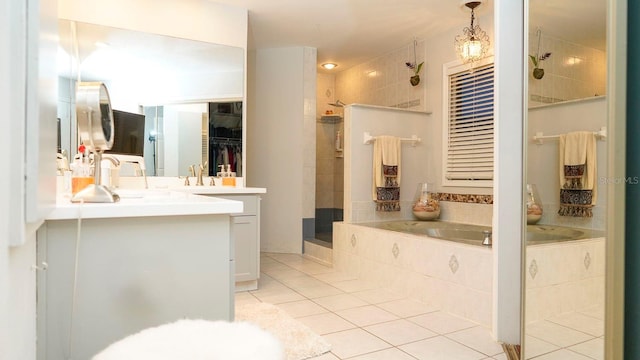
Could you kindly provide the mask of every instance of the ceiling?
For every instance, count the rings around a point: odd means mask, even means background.
[[[335,71],[346,69],[411,42],[415,38],[426,38],[469,22],[469,11],[460,0],[296,0],[210,0],[216,2],[246,8],[249,12],[250,47],[265,48],[296,46],[308,46],[318,48],[318,63],[334,62],[340,65]],[[606,0],[531,0],[530,23],[531,33],[540,26],[544,34],[605,50]],[[482,25],[482,16],[492,10],[493,0],[486,0],[476,11],[478,19]]]

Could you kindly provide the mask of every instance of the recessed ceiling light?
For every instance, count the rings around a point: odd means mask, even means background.
[[[325,69],[330,70],[338,66],[337,64],[333,63],[327,63],[320,65]]]

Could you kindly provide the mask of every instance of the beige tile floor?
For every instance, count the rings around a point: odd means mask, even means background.
[[[489,330],[475,323],[443,312],[419,301],[399,296],[395,293],[349,276],[294,254],[262,253],[261,258],[261,276],[258,290],[236,293],[236,305],[260,301],[275,304],[325,338],[332,346],[331,352],[315,358],[319,360],[351,359],[355,360],[466,359],[507,359],[500,345],[492,340]],[[602,319],[593,316],[593,311],[531,324],[527,327],[527,358],[540,360],[567,359],[603,359]],[[584,330],[578,331],[571,329],[578,326]]]
[[[604,360],[604,320],[603,309],[599,307],[598,311],[591,310],[563,315],[526,325],[525,335],[525,358],[539,360]]]

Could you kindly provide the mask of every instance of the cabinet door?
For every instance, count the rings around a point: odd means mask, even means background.
[[[177,217],[140,217],[109,219],[83,219],[80,243],[76,242],[77,220],[46,221],[45,229],[38,231],[38,257],[50,265],[44,273],[46,284],[38,284],[47,301],[38,305],[38,331],[47,336],[42,349],[38,336],[39,359],[55,360],[62,359],[89,359],[111,343],[147,328],[186,318],[233,321],[234,298],[233,263],[229,238],[230,223],[228,215],[193,215]],[[76,243],[79,247],[76,266]]]
[[[235,216],[231,218],[232,220],[232,235],[235,245],[235,282],[256,280],[258,277],[258,261],[257,263],[259,245],[258,242],[258,228],[256,216]]]

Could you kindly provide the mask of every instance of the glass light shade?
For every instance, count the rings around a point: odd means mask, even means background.
[[[465,43],[463,47],[462,57],[466,59],[469,58],[480,58],[482,55],[482,45],[480,41],[473,39],[466,42]]]
[[[486,56],[490,45],[489,38],[485,31],[482,30],[479,25],[474,25],[475,16],[474,14],[474,10],[481,2],[470,2],[465,5],[471,9],[471,22],[470,26],[463,29],[463,34],[456,36],[455,41],[456,51],[460,60],[465,63],[471,63],[480,60]]]

